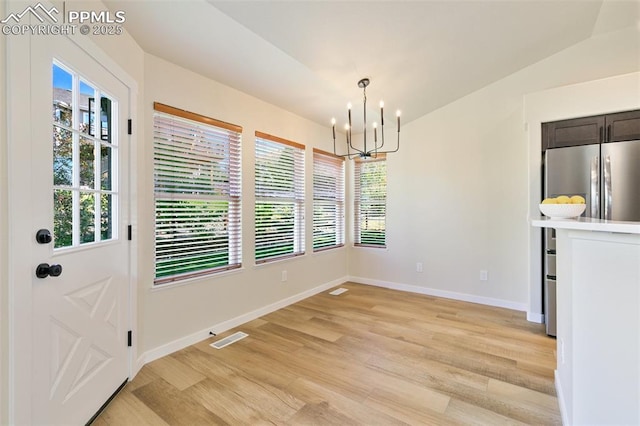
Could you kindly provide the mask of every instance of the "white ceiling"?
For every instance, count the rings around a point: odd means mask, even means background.
[[[527,66],[594,35],[638,24],[640,4],[639,0],[521,0],[499,1],[478,0],[370,1],[290,1],[142,0],[135,1],[105,0],[107,8],[126,11],[125,28],[145,51],[326,126],[334,115],[343,122],[348,101],[353,102],[355,110],[361,110],[362,91],[355,84],[361,77],[369,77],[372,83],[367,90],[368,106],[376,108],[379,100],[384,98],[386,110],[402,109],[404,123],[413,120]]]

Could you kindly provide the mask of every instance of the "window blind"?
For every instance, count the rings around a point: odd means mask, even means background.
[[[356,159],[355,164],[354,213],[355,211],[354,230],[355,246],[386,247],[386,191],[387,187],[386,176],[386,157],[379,154],[377,158],[364,160]]]
[[[240,267],[241,263],[241,163],[240,159],[241,127],[157,103],[155,107],[153,135],[154,143],[155,246],[155,284],[164,284],[178,280]]]
[[[314,148],[313,153],[313,240],[313,250],[317,251],[344,246],[344,229],[345,173],[344,158]]]
[[[305,200],[304,179],[304,145],[256,131],[255,155],[255,258],[257,263],[304,254],[305,250],[304,205]]]

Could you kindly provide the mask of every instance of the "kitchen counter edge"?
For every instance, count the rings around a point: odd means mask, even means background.
[[[562,229],[569,229],[590,231],[619,233],[636,234],[640,234],[640,222],[612,221],[600,219],[579,217],[581,218],[561,219],[557,219],[545,217],[536,218],[531,220],[531,225],[535,227]]]

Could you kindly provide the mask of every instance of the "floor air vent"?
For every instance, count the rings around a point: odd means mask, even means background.
[[[248,336],[249,335],[243,332],[237,332],[227,337],[210,344],[210,346],[215,348],[217,349],[221,349],[244,338]]]
[[[335,290],[334,290],[328,294],[336,296],[348,291],[348,289],[344,288],[339,288]]]

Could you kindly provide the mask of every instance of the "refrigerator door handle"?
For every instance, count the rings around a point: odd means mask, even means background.
[[[590,217],[595,218],[599,217],[599,156],[594,156],[591,161],[590,174],[590,200],[591,212]]]
[[[604,220],[611,220],[611,204],[612,200],[611,175],[611,160],[608,154],[604,159],[604,165],[603,169],[604,179],[604,198],[603,202],[604,206]]]

